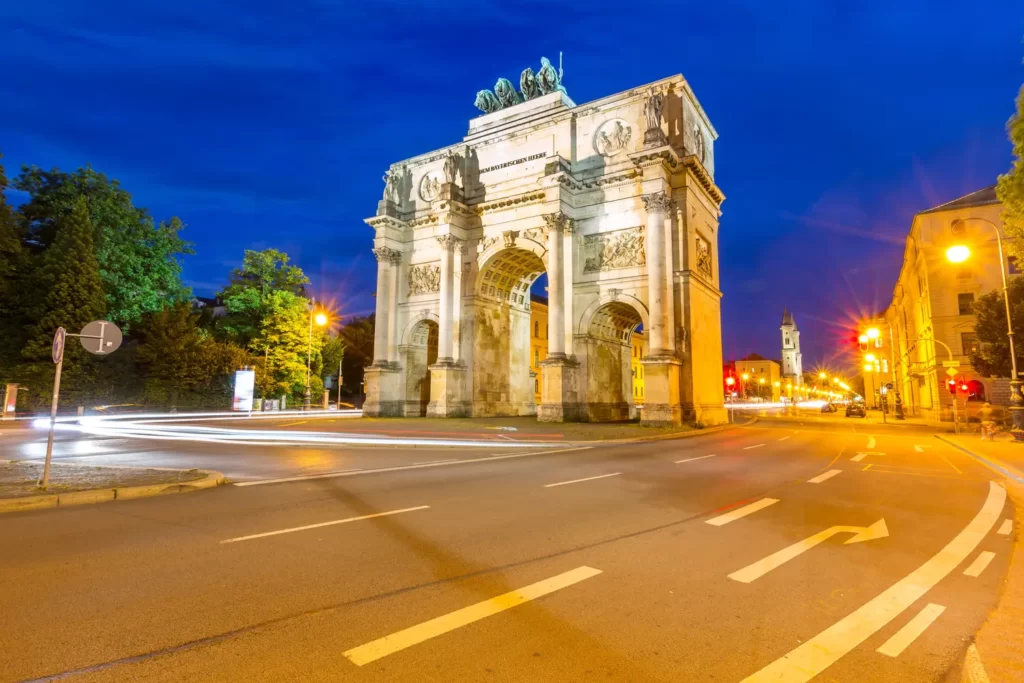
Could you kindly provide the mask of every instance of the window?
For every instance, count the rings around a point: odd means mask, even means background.
[[[972,306],[975,298],[973,293],[958,293],[958,311],[959,315],[968,315],[972,314]]]
[[[963,355],[969,356],[980,352],[980,345],[976,335],[976,333],[961,333],[962,351]]]
[[[534,325],[534,337],[539,337],[539,322],[535,322]]]
[[[968,268],[961,268],[957,271],[956,278],[963,280],[967,280],[972,279],[973,275],[972,271]]]
[[[1017,265],[1017,256],[1008,256],[1008,270],[1009,274],[1020,274],[1020,271]]]
[[[535,348],[534,355],[534,364],[535,366],[539,364],[539,350]]]
[[[884,358],[882,358],[881,363],[882,372],[884,373],[888,373],[889,371],[888,363],[888,359]]]
[[[535,393],[539,393],[540,392],[539,385],[539,379],[535,379]]]
[[[545,338],[549,338],[549,326],[550,325],[546,324],[545,329]]]

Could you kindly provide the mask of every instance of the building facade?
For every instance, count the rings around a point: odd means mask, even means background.
[[[782,362],[782,378],[791,385],[797,387],[801,385],[803,381],[802,356],[800,344],[800,333],[792,315],[788,309],[784,309],[782,320],[780,327],[782,342],[781,356]]]
[[[367,369],[364,414],[453,416],[534,415],[545,421],[625,419],[636,412],[632,382],[632,332],[642,324],[648,346],[642,365],[645,399],[641,420],[657,424],[697,420],[710,424],[727,421],[718,369],[722,362],[717,234],[723,195],[714,183],[714,129],[683,76],[676,76],[577,106],[549,72],[543,82],[558,87],[540,92],[524,71],[525,92],[518,93],[502,78],[500,103],[488,90],[478,94],[478,105],[489,112],[470,121],[467,135],[454,145],[394,164],[385,175],[385,195],[368,224],[375,230],[374,252],[378,260],[376,328],[373,365]],[[543,272],[548,279],[546,358],[533,365],[530,286]]]
[[[906,242],[903,264],[880,330],[880,347],[868,349],[878,352],[880,368],[864,374],[865,388],[891,381],[900,392],[905,412],[933,419],[952,420],[952,395],[944,388],[948,376],[944,361],[959,362],[956,377],[968,384],[967,409],[974,410],[970,404],[987,400],[997,405],[1007,405],[1009,400],[1009,380],[983,377],[970,366],[970,353],[978,344],[972,305],[977,298],[1002,287],[1001,267],[1009,277],[1018,273],[1012,259],[1000,259],[995,230],[1003,235],[1002,210],[993,185],[915,215]],[[965,263],[955,264],[948,261],[944,252],[952,245],[968,245],[972,255]],[[959,394],[960,410],[964,408],[964,394]]]
[[[750,357],[746,359],[735,361],[735,370],[739,385],[740,398],[746,398],[746,400],[759,399],[763,401],[780,402],[783,394],[784,386],[780,364],[774,360],[770,360],[759,357]]]

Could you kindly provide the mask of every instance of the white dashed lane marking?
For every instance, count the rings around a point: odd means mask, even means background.
[[[779,502],[779,499],[765,498],[706,521],[707,524],[715,526],[722,526]]]
[[[807,483],[814,483],[816,484],[821,483],[837,475],[842,472],[842,470],[834,469],[829,471],[815,477],[811,479],[809,479]]]

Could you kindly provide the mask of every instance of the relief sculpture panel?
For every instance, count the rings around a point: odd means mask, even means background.
[[[643,226],[597,235],[590,235],[585,237],[584,244],[584,272],[588,273],[639,266],[646,263],[644,240],[645,230]]]
[[[441,271],[440,265],[430,264],[411,266],[408,275],[408,292],[409,296],[428,293],[439,292],[440,288]]]

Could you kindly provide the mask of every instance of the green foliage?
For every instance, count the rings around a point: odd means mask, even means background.
[[[34,166],[24,168],[13,186],[29,194],[29,200],[18,209],[27,228],[26,243],[36,253],[44,251],[55,241],[59,225],[72,211],[80,199],[87,199],[90,220],[95,229],[94,247],[105,292],[109,319],[126,329],[146,313],[160,310],[165,303],[186,299],[190,292],[182,286],[180,255],[193,253],[190,244],[178,236],[184,224],[176,217],[156,225],[146,209],[135,207],[130,194],[115,181],[88,167],[69,174],[55,169],[48,172]]]
[[[139,329],[141,340],[136,355],[139,364],[147,377],[146,393],[159,399],[165,397],[175,406],[181,394],[192,391],[207,392],[211,389],[223,391],[232,373],[242,366],[252,364],[252,360],[245,350],[233,345],[216,341],[198,326],[199,314],[192,311],[186,302],[178,302],[145,317]]]
[[[345,350],[345,342],[338,336],[326,338],[321,351],[322,372],[321,377],[325,379],[336,374],[340,361],[342,361]]]
[[[219,295],[229,313],[220,325],[220,329],[240,345],[252,348],[253,341],[260,335],[263,323],[273,311],[281,306],[281,299],[275,299],[273,295],[278,292],[291,294],[294,299],[303,297],[308,279],[300,268],[289,265],[288,255],[273,249],[259,251],[245,250],[242,267],[233,271],[230,283]]]
[[[103,318],[106,308],[103,286],[93,248],[94,229],[90,221],[86,199],[78,198],[70,213],[59,222],[54,240],[43,256],[41,266],[35,274],[39,312],[21,352],[23,363],[18,372],[26,383],[32,386],[37,396],[49,395],[54,366],[51,355],[53,336],[58,327],[64,327],[68,332],[77,333],[90,321]],[[89,384],[93,362],[75,338],[68,338],[65,346],[63,382],[71,392]]]
[[[1008,121],[1007,128],[1014,153],[1013,165],[1009,171],[998,178],[997,195],[1004,208],[1002,218],[1005,233],[1007,237],[1014,238],[1007,241],[1007,250],[1019,259],[1024,260],[1024,86],[1018,93],[1016,114]]]
[[[361,389],[365,367],[370,365],[373,361],[374,332],[375,314],[365,317],[355,316],[346,321],[340,330],[339,337],[345,346],[345,354],[343,363],[344,377],[344,386],[349,392],[358,393]]]
[[[1011,367],[1007,329],[1006,310],[1002,291],[995,290],[977,299],[973,305],[973,311],[976,318],[975,332],[980,343],[980,352],[971,356],[971,364],[980,374],[987,376],[1010,377]],[[1013,278],[1008,283],[1009,296],[1011,304],[1011,320],[1015,330],[1024,330],[1024,278]],[[1018,344],[1016,351],[1019,368],[1021,364],[1021,349]]]
[[[19,302],[19,283],[24,275],[28,260],[22,245],[22,234],[16,215],[6,201],[7,180],[2,164],[0,164],[0,320],[5,321],[5,333],[0,341],[0,367],[9,365],[16,359],[23,340],[22,327],[22,311]]]
[[[324,334],[315,329],[310,339],[310,301],[290,291],[272,290],[265,298],[263,304],[266,314],[260,324],[258,335],[250,342],[250,348],[256,353],[262,351],[266,360],[262,372],[257,373],[257,386],[262,396],[269,397],[289,394],[297,401],[304,396],[307,368],[307,355],[309,355],[311,368],[311,396],[315,403],[322,392],[323,384],[320,378],[321,364],[320,354],[324,341]],[[308,353],[312,338],[312,354]]]

